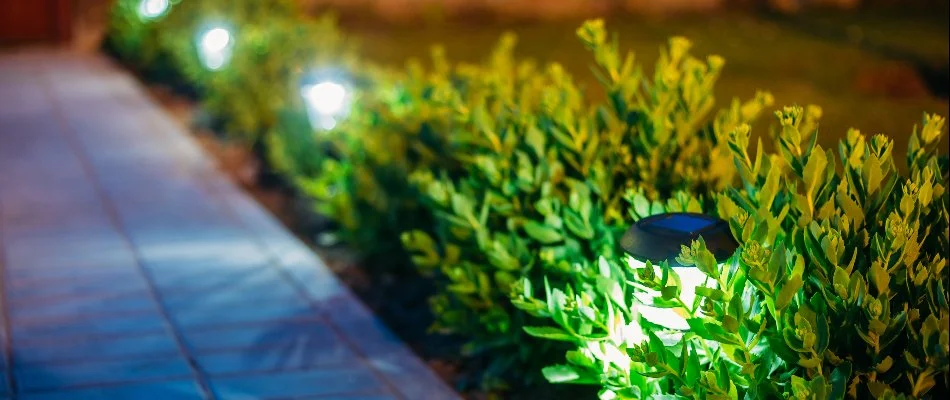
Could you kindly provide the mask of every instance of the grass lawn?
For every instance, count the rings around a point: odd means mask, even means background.
[[[639,63],[651,70],[659,49],[671,35],[682,35],[694,41],[694,55],[719,54],[728,61],[716,90],[721,104],[734,97],[750,98],[758,88],[768,90],[775,96],[777,105],[814,104],[822,106],[824,114],[819,141],[823,146],[833,146],[852,126],[867,134],[885,133],[896,139],[896,150],[902,164],[908,136],[914,124],[920,122],[923,112],[934,112],[947,116],[950,111],[947,101],[926,94],[898,97],[862,92],[855,84],[856,76],[897,63],[848,43],[818,37],[746,14],[724,13],[720,14],[672,17],[664,19],[627,16],[607,18],[608,28],[618,33],[622,46],[635,52]],[[521,56],[543,62],[558,62],[598,93],[597,83],[588,69],[592,58],[573,35],[578,22],[519,24],[451,24],[385,28],[356,25],[348,29],[362,41],[365,55],[381,63],[398,65],[413,57],[427,59],[430,45],[442,43],[451,59],[469,61],[484,59],[504,31],[512,31],[519,35],[518,51]],[[885,11],[844,14],[823,14],[818,17],[806,16],[817,22],[847,27],[877,41],[911,51],[939,62],[945,62],[948,56],[947,13],[937,17],[902,13],[891,14]],[[753,128],[763,134],[773,119],[769,117]],[[943,137],[943,148],[947,148],[947,137]]]

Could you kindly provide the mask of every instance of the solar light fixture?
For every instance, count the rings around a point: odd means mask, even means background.
[[[230,60],[234,44],[234,40],[230,31],[226,28],[222,26],[214,26],[204,31],[199,37],[198,44],[199,55],[203,64],[210,70],[217,70],[221,68]]]
[[[681,285],[680,299],[688,306],[692,306],[696,296],[696,288],[710,284],[714,284],[707,275],[694,266],[685,266],[676,261],[683,245],[689,246],[691,242],[702,236],[708,250],[714,255],[721,269],[723,262],[732,256],[738,246],[726,222],[717,218],[695,213],[666,213],[648,217],[640,220],[625,233],[621,240],[621,247],[631,256],[630,265],[636,268],[646,268],[646,261],[653,263],[658,277],[661,273],[659,263],[666,262],[679,277]],[[652,306],[653,300],[659,293],[640,292],[636,296],[641,305],[639,309],[641,316],[649,322],[669,329],[680,330],[689,330],[686,318],[675,309]]]
[[[141,17],[146,20],[150,20],[155,19],[163,15],[168,9],[170,5],[169,0],[141,0],[138,8],[138,12]]]
[[[349,111],[351,99],[351,90],[345,78],[340,73],[324,72],[309,75],[301,85],[300,92],[303,99],[311,126],[315,129],[329,130],[334,128],[337,124]]]

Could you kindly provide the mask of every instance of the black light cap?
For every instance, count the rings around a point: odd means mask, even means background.
[[[640,220],[627,231],[621,239],[621,247],[629,254],[638,260],[656,263],[667,261],[671,267],[685,267],[675,260],[681,252],[681,245],[689,246],[692,241],[702,237],[707,247],[719,262],[731,257],[739,245],[732,235],[727,222],[721,219],[697,213],[665,213],[651,216]]]

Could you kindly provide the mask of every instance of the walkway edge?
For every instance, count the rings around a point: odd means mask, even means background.
[[[294,235],[275,217],[219,170],[216,162],[207,162],[204,169],[208,173],[200,178],[224,200],[233,213],[270,253],[277,266],[290,278],[292,282],[345,338],[360,338],[350,341],[385,382],[408,400],[424,400],[461,399],[458,395],[397,337],[345,286],[310,248]],[[201,147],[184,126],[177,130],[184,133],[182,138],[192,150],[207,160],[211,158]],[[141,82],[136,81],[136,87],[153,107],[162,110]],[[169,118],[166,113],[162,109],[163,117]]]

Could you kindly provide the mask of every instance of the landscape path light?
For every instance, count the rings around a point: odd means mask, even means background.
[[[675,260],[681,252],[681,246],[689,246],[695,240],[702,236],[708,250],[714,255],[721,270],[724,261],[731,257],[739,245],[733,237],[727,222],[717,218],[695,213],[666,213],[648,217],[640,220],[625,233],[621,240],[621,246],[631,257],[630,262],[632,267],[645,269],[647,260],[653,263],[658,278],[662,273],[659,263],[666,262],[679,277],[681,282],[680,298],[688,307],[692,307],[696,296],[696,288],[716,283],[695,266],[684,266]],[[649,322],[669,329],[682,330],[689,330],[686,318],[675,309],[651,306],[654,298],[660,296],[659,292],[648,293],[640,292],[636,296],[641,304],[638,308],[641,316]]]
[[[217,70],[223,67],[230,60],[234,43],[234,39],[232,33],[224,26],[216,25],[210,27],[202,32],[198,38],[198,45],[199,55],[204,66],[211,70]]]
[[[334,128],[340,120],[348,114],[352,98],[352,90],[346,77],[342,73],[328,72],[310,74],[301,84],[300,93],[304,101],[309,121],[313,129],[329,130]]]
[[[139,15],[144,19],[148,20],[155,19],[163,15],[168,9],[170,5],[169,0],[141,0],[139,4],[138,11]]]

